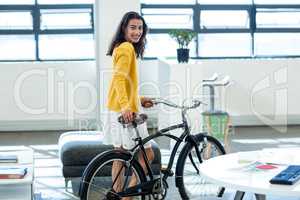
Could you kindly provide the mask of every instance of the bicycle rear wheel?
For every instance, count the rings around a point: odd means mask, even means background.
[[[176,183],[182,199],[199,199],[200,196],[208,196],[212,195],[216,196],[220,194],[220,192],[225,189],[221,187],[207,181],[202,177],[198,170],[200,164],[206,160],[210,158],[226,154],[224,148],[219,141],[214,138],[210,136],[206,136],[202,137],[199,134],[199,137],[196,137],[199,151],[200,152],[202,161],[199,161],[198,157],[197,157],[194,145],[189,143],[183,148],[178,160],[178,165],[176,169]]]
[[[130,158],[129,156],[122,154],[113,152],[105,155],[96,159],[92,165],[86,173],[83,179],[83,186],[81,196],[81,200],[114,200],[123,199],[117,193],[126,190],[129,186],[134,175],[136,179],[135,183],[139,184],[146,181],[144,173],[139,165],[136,160],[129,162]],[[145,199],[145,196],[135,196],[134,199],[143,200]]]

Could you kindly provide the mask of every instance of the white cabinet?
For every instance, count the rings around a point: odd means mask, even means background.
[[[27,167],[27,172],[24,178],[20,179],[0,179],[0,199],[3,200],[32,200],[33,198],[34,171],[34,167],[33,152],[32,150],[26,147],[21,146],[20,149],[16,150],[12,150],[6,147],[0,148],[0,154],[9,155],[17,155],[18,159],[18,163],[17,164],[13,163],[1,163],[0,166],[11,167]]]

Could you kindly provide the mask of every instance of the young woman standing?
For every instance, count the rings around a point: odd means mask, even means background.
[[[148,108],[153,106],[151,99],[144,97],[139,97],[138,92],[138,72],[137,59],[143,57],[146,40],[146,36],[148,29],[144,19],[137,12],[128,12],[123,17],[118,27],[115,35],[106,54],[112,56],[113,60],[113,71],[108,94],[108,108],[109,112],[107,118],[104,139],[104,143],[111,144],[118,149],[130,149],[135,145],[134,138],[136,138],[136,134],[133,128],[124,128],[117,120],[120,115],[121,115],[127,123],[133,120],[135,115],[141,112],[142,107]],[[114,161],[113,165],[112,174],[113,179],[115,179],[116,175],[122,166],[122,163],[118,161]],[[154,158],[154,153],[149,143],[145,146],[147,156],[151,163]],[[148,133],[146,123],[145,123],[138,126],[141,137],[147,137]],[[122,190],[123,182],[119,177],[114,186],[114,190],[119,193]],[[146,173],[147,171],[144,160],[141,154],[139,154],[139,161]],[[136,185],[137,180],[133,175],[128,186]],[[122,198],[126,200],[131,198]]]

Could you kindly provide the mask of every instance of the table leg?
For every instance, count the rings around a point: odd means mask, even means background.
[[[218,197],[222,197],[225,191],[225,188],[223,186],[218,193],[217,196]]]
[[[266,200],[266,195],[260,194],[255,194],[256,200]]]
[[[32,182],[31,185],[31,200],[34,200],[34,187]]]
[[[242,200],[245,194],[245,192],[239,191],[237,191],[235,195],[234,200]]]

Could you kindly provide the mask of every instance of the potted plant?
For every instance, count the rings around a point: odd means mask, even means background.
[[[179,49],[178,47],[177,52],[177,59],[179,63],[186,62],[188,62],[189,58],[189,51],[188,46],[191,41],[196,37],[197,33],[191,30],[178,29],[174,29],[170,31],[169,34],[171,37],[172,38],[177,41]]]

